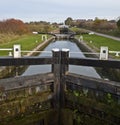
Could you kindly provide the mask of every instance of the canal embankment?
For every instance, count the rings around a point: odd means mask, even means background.
[[[93,49],[89,46],[83,41],[80,40],[76,38],[75,39],[76,44],[80,47],[83,52],[97,53],[96,50],[98,48]],[[97,54],[92,54],[92,57],[99,58],[99,55]]]

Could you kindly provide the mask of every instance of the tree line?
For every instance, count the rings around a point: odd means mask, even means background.
[[[12,18],[14,19],[8,19],[1,21],[0,22],[0,33],[4,33],[15,34],[20,35],[28,33],[32,33],[33,31],[44,32],[50,32],[58,28],[60,24],[56,23],[52,23],[52,25],[50,22],[42,21],[35,21],[27,23],[24,23],[23,21],[16,19]],[[116,22],[115,20],[100,19],[96,17],[93,21],[93,19],[87,19],[89,20],[83,19],[78,19],[74,20],[70,17],[68,17],[65,21],[64,23],[70,27],[75,27],[87,29],[91,30],[105,33],[109,33],[109,32],[113,34],[114,33],[116,35],[120,36],[120,17],[119,17]]]
[[[22,35],[22,34],[31,33],[34,31],[45,32],[49,32],[57,27],[59,26],[55,23],[53,24],[48,23],[50,22],[42,21],[37,22],[35,21],[36,22],[24,23],[23,21],[16,19],[9,19],[1,21],[0,22],[0,33],[7,33]]]
[[[0,33],[8,33],[19,34],[20,35],[28,32],[29,30],[26,24],[24,23],[23,22],[23,21],[16,19],[8,19],[6,20],[0,21]]]
[[[83,28],[91,30],[105,33],[111,33],[109,32],[114,33],[119,36],[120,36],[120,19],[119,17],[117,21],[115,20],[100,19],[97,17],[93,20],[94,19],[87,19],[89,20],[84,19],[80,19],[74,20],[70,17],[69,17],[65,20],[65,24],[71,26],[69,27],[74,27]]]

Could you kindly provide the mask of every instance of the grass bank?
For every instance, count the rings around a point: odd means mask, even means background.
[[[93,49],[98,52],[100,51],[100,47],[103,46],[108,46],[109,51],[120,51],[120,41],[115,40],[101,36],[95,35],[96,34],[91,35],[87,34],[83,34],[82,37],[83,35],[83,39],[85,43]],[[113,59],[115,57],[116,58],[114,53],[113,55],[112,53]],[[81,35],[78,36],[77,37],[77,38],[81,37],[79,36]],[[119,58],[118,56],[117,58]]]
[[[20,44],[21,45],[21,49],[24,50],[31,50],[38,46],[42,41],[41,38],[42,35],[34,35],[30,34],[32,35],[24,35],[20,37],[17,39],[10,40],[9,42],[5,42],[0,44],[0,48],[13,48],[13,45],[16,44]],[[8,55],[9,52],[7,51],[0,51],[0,56],[4,56]]]
[[[79,39],[81,35],[83,36],[83,39],[86,44],[96,51],[99,51],[101,46],[108,46],[109,50],[114,51],[120,51],[120,41],[114,40],[110,38],[102,37],[104,36],[99,36],[94,34],[90,35],[88,34],[89,32],[87,30],[74,27],[72,28],[71,29],[71,30],[79,34],[82,34],[80,35],[78,35],[77,38]],[[90,42],[91,41],[93,42]]]
[[[93,35],[84,34],[83,37],[87,44],[92,47],[93,46],[98,48],[98,49],[102,46],[108,46],[109,50],[116,51],[120,51],[120,41],[115,40],[108,38],[96,35],[95,34]],[[91,41],[93,42],[90,42]]]

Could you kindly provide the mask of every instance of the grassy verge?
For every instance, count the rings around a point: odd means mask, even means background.
[[[0,44],[0,48],[13,48],[13,45],[16,44],[20,44],[21,45],[21,49],[24,50],[31,50],[37,46],[42,42],[41,37],[41,35],[24,35],[19,38],[15,40],[12,40],[8,42]],[[0,51],[0,56],[4,56],[8,55],[9,52],[7,51]]]
[[[88,45],[92,48],[94,49],[95,47],[97,50],[100,49],[101,46],[108,46],[109,50],[114,51],[120,51],[120,41],[115,40],[108,38],[100,36],[93,34],[94,35],[89,35],[86,30],[78,28],[73,27],[72,29],[71,27],[71,30],[77,33],[77,32],[82,34],[83,38],[83,39],[86,43]],[[80,36],[80,35],[78,35],[77,37],[79,40]],[[91,40],[92,42],[93,43],[90,42]]]
[[[120,51],[120,42],[119,41],[104,37],[95,35],[90,35],[87,34],[83,35],[83,37],[87,44],[91,46],[96,46],[94,47],[100,48],[102,46],[108,46],[109,50],[116,51]],[[91,40],[92,42],[93,43],[90,42]]]
[[[96,51],[99,52],[100,51],[100,47],[103,46],[108,46],[109,51],[120,51],[120,41],[115,40],[108,38],[96,35],[95,34],[91,35],[87,34],[83,34],[83,39],[86,43],[86,44]],[[113,56],[116,58],[115,55],[116,54],[110,54]],[[78,39],[80,36],[77,36]]]

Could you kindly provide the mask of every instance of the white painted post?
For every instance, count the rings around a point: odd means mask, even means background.
[[[90,42],[91,43],[92,43],[91,39]]]
[[[12,52],[9,52],[9,56],[12,56]]]
[[[47,39],[47,35],[42,35],[42,41],[46,40],[44,41],[46,41]]]
[[[14,45],[13,48],[13,54],[14,58],[20,58],[21,56],[21,46],[19,45]]]
[[[81,35],[79,39],[79,41],[83,41],[83,36]]]
[[[116,52],[116,55],[114,56],[119,57],[119,52]]]
[[[100,60],[108,60],[108,47],[102,46],[101,45],[100,52]]]

